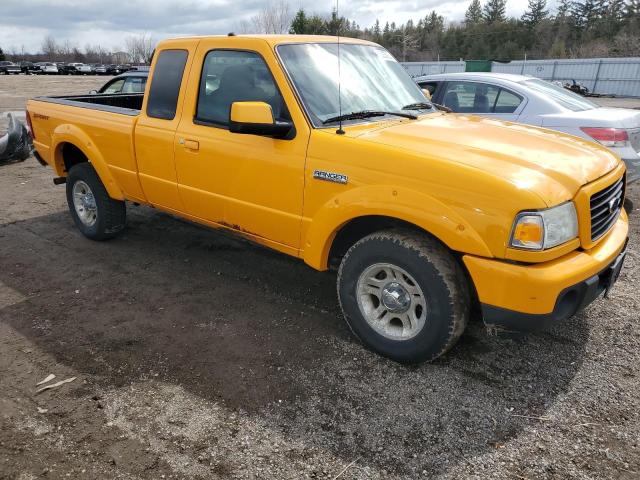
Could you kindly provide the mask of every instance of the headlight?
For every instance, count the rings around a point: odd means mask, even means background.
[[[561,205],[545,210],[519,213],[515,220],[510,241],[510,245],[515,248],[531,250],[541,250],[551,248],[562,244],[577,237],[578,230],[577,214],[573,202],[568,202]]]

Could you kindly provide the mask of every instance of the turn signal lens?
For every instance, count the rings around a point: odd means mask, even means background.
[[[578,234],[578,226],[577,213],[573,202],[568,202],[545,210],[522,212],[516,217],[513,228],[510,245],[516,248],[532,250],[541,250],[555,247],[576,238]]]
[[[609,128],[581,127],[581,130],[595,140],[605,146],[610,147],[622,147],[626,145],[629,140],[628,134],[625,129]]]
[[[523,215],[517,219],[512,238],[512,246],[521,248],[532,249],[543,249],[544,233],[544,227],[542,217],[535,215]]]

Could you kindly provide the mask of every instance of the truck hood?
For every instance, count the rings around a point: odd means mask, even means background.
[[[542,126],[547,127],[564,127],[568,126],[577,127],[608,127],[632,129],[640,128],[640,111],[631,109],[619,108],[595,108],[589,110],[542,115]]]
[[[619,164],[619,160],[605,148],[591,142],[559,132],[535,127],[473,116],[436,113],[424,116],[417,120],[385,123],[368,128],[356,135],[360,139],[410,151],[426,158],[457,162],[504,179],[521,189],[526,189],[539,195],[549,207],[574,197],[580,187],[599,178],[611,171]]]

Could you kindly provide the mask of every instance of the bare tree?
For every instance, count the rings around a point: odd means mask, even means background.
[[[55,55],[57,54],[58,46],[55,40],[52,35],[48,35],[43,39],[42,46],[42,52],[46,58],[50,60],[54,60]]]
[[[150,34],[144,33],[144,34],[128,36],[125,40],[125,48],[131,62],[134,63],[149,63],[151,59],[156,43],[154,39]]]
[[[252,17],[251,22],[253,26],[254,33],[277,34],[283,34],[289,31],[293,17],[290,11],[289,4],[283,0],[271,3],[264,7],[256,16]]]

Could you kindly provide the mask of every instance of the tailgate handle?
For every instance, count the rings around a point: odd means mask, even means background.
[[[192,150],[199,150],[199,142],[195,140],[190,140],[186,139],[182,141],[179,143],[183,143],[185,148]]]

